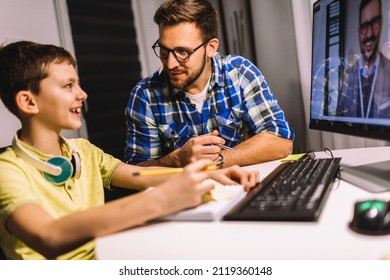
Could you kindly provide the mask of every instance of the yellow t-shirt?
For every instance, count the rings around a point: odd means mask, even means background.
[[[5,223],[9,215],[16,209],[26,203],[37,203],[56,219],[74,212],[80,211],[104,204],[104,187],[109,188],[113,172],[121,161],[105,153],[85,139],[68,139],[78,151],[81,161],[81,173],[79,179],[71,178],[61,185],[55,185],[46,180],[40,171],[17,156],[10,147],[0,155],[0,246],[8,259],[45,259],[42,255],[33,250],[5,229]],[[94,242],[90,241],[82,246],[59,257],[58,259],[94,259]],[[19,142],[34,155],[45,161],[50,157],[23,143]],[[64,143],[62,149],[66,158],[71,159],[71,148]]]

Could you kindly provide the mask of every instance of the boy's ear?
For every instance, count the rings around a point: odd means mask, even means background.
[[[35,95],[30,91],[19,91],[16,95],[16,103],[20,111],[25,114],[36,114],[39,110],[37,103],[35,99]]]

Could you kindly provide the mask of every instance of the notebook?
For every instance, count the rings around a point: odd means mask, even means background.
[[[161,218],[162,220],[181,221],[207,221],[216,220],[220,219],[242,199],[246,194],[246,193],[242,185],[223,185],[214,181],[213,182],[215,186],[211,192],[206,194],[202,197],[203,203],[196,207],[188,209],[183,210],[179,212],[165,216]]]

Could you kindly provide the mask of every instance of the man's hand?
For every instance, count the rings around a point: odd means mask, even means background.
[[[200,159],[206,159],[210,161],[214,164],[217,164],[218,160],[218,155],[221,151],[221,148],[216,145],[219,144],[224,144],[225,140],[218,136],[219,132],[215,130],[212,133],[196,137],[191,138],[179,151],[177,156],[178,166],[184,166],[192,162],[196,161]]]

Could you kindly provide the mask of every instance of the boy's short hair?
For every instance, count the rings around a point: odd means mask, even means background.
[[[154,21],[160,28],[163,26],[170,26],[186,22],[193,23],[200,29],[204,41],[213,38],[218,38],[218,18],[216,10],[208,0],[168,0],[161,4],[161,5],[157,10],[154,16]]]
[[[40,93],[40,82],[48,76],[48,71],[50,63],[61,63],[66,61],[76,67],[76,59],[67,51],[64,48],[48,44],[43,44],[27,41],[20,41],[4,46],[0,46],[0,96],[2,101],[8,110],[18,117],[19,113],[16,103],[15,97],[18,92],[24,90],[28,90],[37,95]]]

